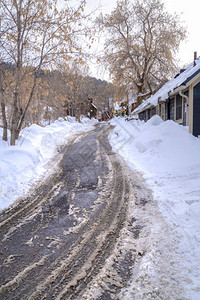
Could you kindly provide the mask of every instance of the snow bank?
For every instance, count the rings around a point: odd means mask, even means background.
[[[91,130],[97,121],[94,119],[82,118],[80,123],[76,122],[75,118],[68,117],[66,122],[64,119],[60,118],[49,126],[41,127],[35,124],[32,125],[21,132],[20,137],[15,146],[9,146],[8,142],[2,141],[3,129],[0,127],[0,209],[4,209],[14,202],[19,197],[29,190],[36,181],[40,179],[47,171],[45,165],[53,156],[57,154],[60,146],[66,144],[71,137],[76,133]]]
[[[170,225],[174,226],[179,237],[176,241],[178,245],[178,251],[182,258],[181,264],[188,282],[184,284],[189,296],[193,299],[200,299],[200,268],[199,264],[200,260],[200,139],[196,138],[189,133],[185,127],[179,125],[172,121],[163,121],[159,116],[155,116],[145,123],[138,120],[126,121],[122,118],[116,118],[111,121],[111,124],[116,126],[110,137],[110,141],[113,149],[122,155],[132,168],[142,172],[153,192],[154,198],[158,203],[160,210]]]

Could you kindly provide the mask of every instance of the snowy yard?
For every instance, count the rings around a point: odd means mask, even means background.
[[[146,180],[148,185],[153,191],[154,200],[158,203],[159,209],[166,220],[172,227],[174,231],[171,241],[169,236],[168,244],[163,245],[163,250],[168,255],[173,254],[179,265],[181,277],[183,278],[182,287],[186,294],[186,299],[200,299],[200,193],[200,139],[194,137],[188,133],[187,128],[181,126],[172,121],[163,121],[159,116],[155,116],[146,123],[138,120],[127,121],[123,118],[116,118],[111,121],[111,124],[116,126],[110,138],[113,149],[119,153],[126,160],[130,167],[141,172]],[[167,268],[168,261],[162,262],[156,266],[159,262],[158,257],[153,268]],[[166,234],[164,227],[162,232],[157,232],[155,227],[155,232],[162,243],[163,236]],[[171,267],[171,272],[177,272],[177,266]],[[147,262],[144,257],[144,264],[141,265],[141,272]],[[156,272],[156,270],[150,268],[145,272]],[[171,242],[173,245],[173,251],[171,247]]]

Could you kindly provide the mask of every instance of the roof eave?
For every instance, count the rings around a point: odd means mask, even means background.
[[[188,87],[185,85],[181,85],[179,86],[172,91],[169,92],[169,97],[173,97],[174,96],[178,93],[180,92],[178,91],[182,91]]]
[[[158,104],[159,104],[163,103],[167,101],[167,99],[162,99],[160,96],[158,99]]]
[[[133,111],[134,114],[138,114],[142,112],[147,110],[148,109],[153,108],[151,107],[155,107],[156,106],[151,103],[148,104],[144,107],[139,110]]]
[[[198,79],[199,76],[200,78],[200,66],[199,69],[192,75],[187,78],[182,84],[183,85],[188,87],[190,85],[192,85],[190,84]]]

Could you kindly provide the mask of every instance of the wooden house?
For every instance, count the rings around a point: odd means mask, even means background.
[[[89,114],[90,118],[96,118],[97,116],[97,108],[91,100],[90,106],[90,110]]]
[[[182,125],[189,127],[189,131],[196,137],[200,136],[200,56],[198,59],[195,51],[194,61],[186,69],[182,69],[174,78],[170,80],[165,84],[153,95],[134,110],[133,114],[138,114],[139,119],[146,121],[156,114],[160,115],[163,120],[172,120]]]

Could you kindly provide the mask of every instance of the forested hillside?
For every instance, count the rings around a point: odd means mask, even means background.
[[[114,94],[114,87],[112,84],[105,81],[88,76],[84,76],[71,71],[65,72],[57,70],[52,71],[48,70],[40,70],[37,80],[37,83],[32,101],[29,106],[24,123],[24,127],[34,123],[41,125],[48,123],[60,117],[65,117],[66,115],[70,115],[78,117],[82,114],[87,115],[91,101],[97,106],[98,110],[103,112],[108,106],[109,98],[113,98]],[[4,99],[5,108],[8,125],[8,129],[10,126],[10,118],[12,110],[12,100],[15,93],[15,86],[16,82],[15,73],[16,70],[14,65],[3,63],[0,65],[1,77],[1,88]],[[24,84],[22,88],[21,107],[21,114],[25,110],[30,92],[30,88],[33,80],[32,75],[32,68],[23,68],[23,80]],[[1,112],[1,127],[3,124],[3,117]]]

